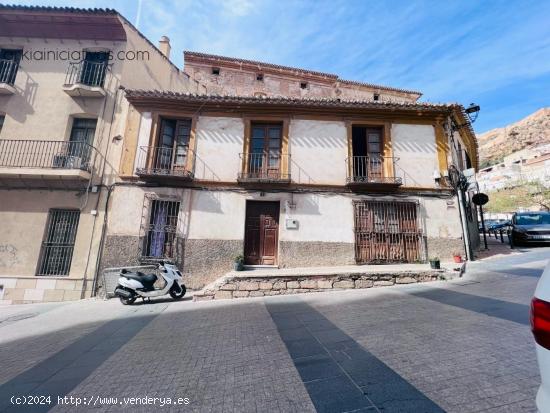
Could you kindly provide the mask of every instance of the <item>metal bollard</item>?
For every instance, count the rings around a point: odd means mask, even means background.
[[[501,229],[500,231],[500,237],[501,243],[504,243],[503,231]]]

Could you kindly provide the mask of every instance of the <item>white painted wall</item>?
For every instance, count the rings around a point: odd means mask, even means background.
[[[197,145],[196,143],[197,156],[195,166],[195,178],[202,179],[226,182],[236,181],[238,173],[241,171],[241,159],[238,155],[243,152],[244,123],[241,118],[217,117],[199,117],[197,124]]]
[[[424,232],[428,237],[455,238],[460,238],[462,234],[458,208],[458,204],[455,197],[449,198],[437,198],[428,198],[420,199],[421,209],[421,213],[424,219],[425,225]]]
[[[439,169],[436,148],[435,135],[434,126],[428,125],[393,124],[391,132],[394,157],[399,158],[396,163],[396,176],[402,177],[405,186],[429,187],[435,187],[434,171]]]
[[[374,199],[391,201],[397,199],[390,196],[379,196],[375,197],[328,194],[310,194],[266,193],[264,197],[257,193],[245,193],[222,191],[193,191],[192,207],[190,223],[189,239],[244,239],[246,200],[269,201],[280,201],[279,240],[287,241],[354,242],[353,200]],[[410,201],[420,201],[420,212],[423,224],[423,232],[429,237],[457,238],[461,236],[461,230],[456,199],[410,197]],[[286,229],[286,219],[297,219],[299,224],[298,229]],[[294,209],[287,208],[287,202],[292,200],[295,205]]]
[[[289,142],[291,157],[291,177],[293,182],[300,183],[330,184],[335,185],[344,185],[346,180],[346,173],[345,160],[347,156],[347,134],[344,122],[330,121],[300,120],[291,120],[289,131]]]

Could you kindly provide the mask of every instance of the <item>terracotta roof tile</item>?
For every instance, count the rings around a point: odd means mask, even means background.
[[[285,97],[246,96],[232,95],[205,94],[183,93],[170,91],[148,90],[126,90],[126,95],[130,100],[134,99],[145,98],[188,101],[240,103],[245,103],[256,104],[260,103],[268,105],[273,104],[302,105],[318,106],[341,107],[387,108],[395,108],[417,110],[435,110],[450,109],[461,107],[461,105],[454,103],[445,104],[441,103],[417,102],[392,102],[368,100],[359,100],[335,98],[307,98]]]

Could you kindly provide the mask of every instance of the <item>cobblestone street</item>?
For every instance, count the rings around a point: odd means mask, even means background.
[[[528,318],[529,302],[550,250],[542,247],[469,264],[464,279],[383,288],[211,302],[159,301],[126,307],[115,301],[90,300],[70,303],[22,305],[0,308],[0,411],[142,411],[237,412],[503,412],[535,412],[535,390],[540,382]],[[10,400],[13,395],[51,395],[52,404],[16,406]],[[124,397],[157,397],[155,405],[131,404]],[[80,405],[58,403],[57,396],[80,401]],[[188,399],[177,406],[165,400]]]

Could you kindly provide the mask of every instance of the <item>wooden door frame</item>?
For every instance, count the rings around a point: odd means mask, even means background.
[[[198,118],[197,113],[174,112],[170,111],[154,111],[150,113],[152,122],[149,137],[149,148],[158,148],[159,144],[160,136],[162,132],[162,120],[165,119],[176,120],[176,129],[175,133],[177,133],[177,121],[190,121],[190,131],[187,155],[185,170],[192,172],[194,170],[195,158],[194,154],[196,146],[196,130]],[[155,157],[148,154],[147,163],[147,168],[151,168]]]
[[[243,244],[243,257],[247,258],[246,257],[246,250],[245,252],[247,225],[247,216],[248,206],[250,203],[254,203],[261,204],[259,203],[268,204],[276,204],[278,212],[277,217],[278,226],[277,227],[277,233],[276,252],[274,266],[278,267],[279,263],[279,254],[280,232],[280,228],[281,218],[280,220],[281,212],[281,200],[265,200],[249,199],[245,199],[245,212]],[[253,264],[256,265],[263,265],[261,264]]]
[[[243,154],[250,153],[252,134],[252,124],[278,124],[282,125],[281,146],[281,159],[280,172],[281,176],[288,176],[290,172],[289,149],[289,140],[290,116],[249,115],[242,116],[244,124]],[[241,169],[244,174],[248,173],[248,163],[245,156],[243,156]]]
[[[384,158],[383,175],[385,177],[395,177],[394,163],[392,162],[393,154],[392,140],[391,136],[392,122],[387,120],[365,119],[345,119],[346,126],[348,149],[348,158],[351,160],[348,163],[348,176],[353,176],[352,160],[353,158],[353,136],[352,132],[354,126],[369,128],[382,128],[381,139],[381,154]]]

